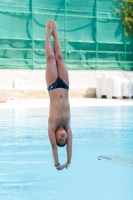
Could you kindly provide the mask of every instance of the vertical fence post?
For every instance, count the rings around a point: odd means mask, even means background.
[[[126,43],[124,39],[124,68],[126,71]]]
[[[97,67],[98,53],[98,48],[97,35],[97,27],[98,29],[97,24],[97,17],[98,19],[97,12],[97,0],[95,0],[96,2],[96,19],[95,17],[96,21],[96,69],[97,71]]]
[[[32,1],[31,4],[31,8],[32,22],[32,69],[34,69],[34,24],[33,19],[34,21],[33,14],[33,0],[30,1]]]
[[[65,16],[64,26],[66,27],[64,27],[65,31],[64,29],[65,33],[65,61],[67,65],[67,8],[66,1],[68,0],[65,0],[65,14],[64,12]]]

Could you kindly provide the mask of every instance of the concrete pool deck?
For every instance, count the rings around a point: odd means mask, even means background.
[[[133,106],[133,99],[106,99],[88,98],[71,98],[69,99],[70,103],[70,106],[73,107],[84,107],[102,106]],[[0,103],[0,109],[4,109],[19,108],[45,108],[49,107],[49,99],[47,98],[45,99],[31,99],[21,100],[16,99],[12,100],[8,100],[4,103]]]

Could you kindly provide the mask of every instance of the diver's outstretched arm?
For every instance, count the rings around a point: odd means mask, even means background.
[[[68,138],[67,141],[67,148],[66,146],[67,154],[67,163],[63,165],[64,166],[62,167],[67,169],[71,162],[72,152],[72,132],[71,128],[68,128],[67,131]]]
[[[56,141],[55,135],[55,131],[53,131],[49,126],[48,129],[48,133],[50,141],[52,148],[53,157],[55,165],[54,163],[54,167],[55,166],[57,170],[62,170],[63,169],[63,165],[60,165],[58,158],[58,151]]]

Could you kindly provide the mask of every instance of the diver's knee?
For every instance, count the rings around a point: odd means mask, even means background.
[[[54,61],[55,60],[55,56],[53,55],[48,55],[47,57],[47,61]]]
[[[56,57],[57,62],[59,60],[63,60],[63,58],[62,54],[57,54]]]

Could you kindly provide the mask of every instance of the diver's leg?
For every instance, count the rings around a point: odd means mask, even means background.
[[[64,62],[63,58],[62,51],[58,35],[57,31],[57,27],[56,22],[52,20],[52,25],[53,29],[52,33],[54,41],[54,51],[56,59],[56,61],[58,72],[58,76],[68,84],[69,84],[69,82],[68,71],[65,63]]]
[[[47,86],[51,85],[58,77],[58,73],[57,69],[55,56],[53,50],[53,48],[51,42],[51,37],[50,39],[52,32],[52,20],[49,20],[46,24],[46,37],[45,46],[46,60],[47,64],[46,62],[46,80]]]

